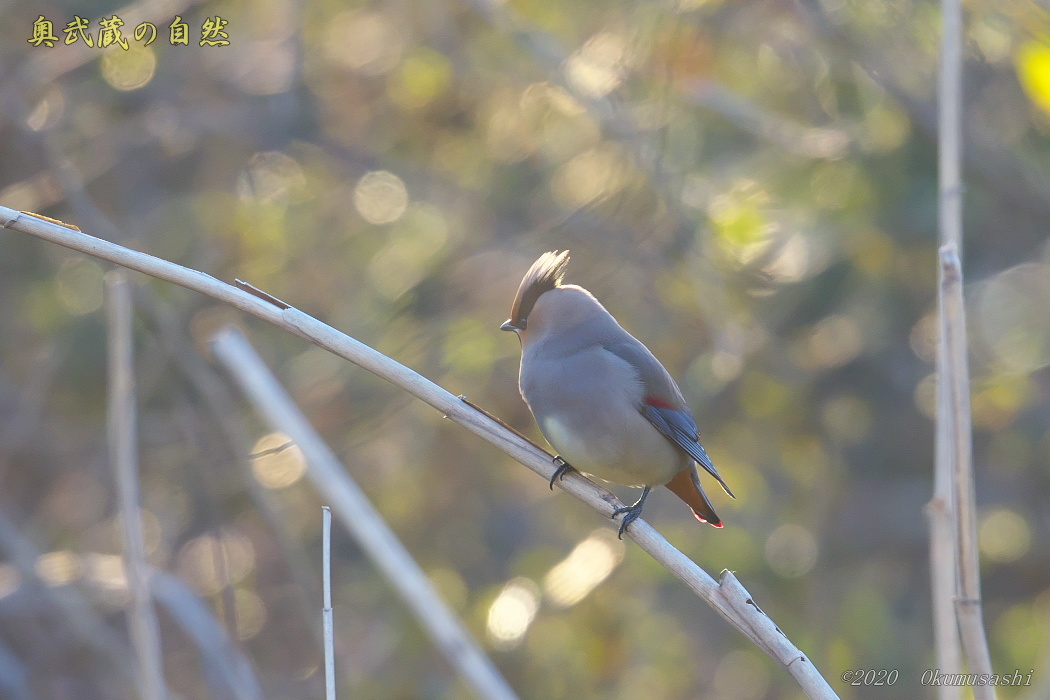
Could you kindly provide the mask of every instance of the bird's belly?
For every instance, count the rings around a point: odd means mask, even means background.
[[[688,457],[681,453],[640,414],[631,426],[595,425],[594,415],[588,420],[578,420],[575,416],[555,414],[546,418],[541,427],[546,438],[558,451],[561,457],[579,471],[596,476],[601,479],[629,486],[660,485],[669,481],[688,464]]]

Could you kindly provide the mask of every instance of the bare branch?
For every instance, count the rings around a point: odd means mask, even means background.
[[[937,388],[938,404],[935,439],[934,495],[925,510],[930,529],[931,590],[934,634],[938,669],[944,674],[957,674],[962,671],[958,619],[955,606],[957,561],[956,520],[954,505],[952,462],[953,430],[949,401],[948,349],[942,308],[939,318],[940,327],[937,355]],[[960,58],[957,37],[955,42],[948,37],[952,32],[949,20],[951,0],[945,0],[940,79],[939,177],[940,190],[938,199],[941,242],[961,241],[961,198],[959,132]],[[953,686],[939,686],[937,692],[939,700],[959,700],[962,689]]]
[[[554,471],[551,455],[508,430],[417,373],[294,308],[282,309],[200,272],[102,240],[40,218],[0,206],[0,225],[122,265],[218,299],[289,331],[358,365],[391,382],[440,411],[450,419],[493,444],[549,481]],[[757,643],[755,628],[765,629],[764,614],[748,605],[742,612],[732,607],[714,579],[666,541],[656,530],[639,518],[627,531],[633,540],[707,602],[744,635]],[[813,665],[784,635],[779,633],[765,637],[759,646],[786,669],[811,698],[837,698],[835,693]],[[558,483],[563,489],[607,517],[621,504],[612,494],[580,476],[571,473]]]
[[[966,325],[960,262],[954,243],[947,243],[941,249],[941,325],[946,363],[941,370],[945,375],[943,400],[939,399],[939,404],[947,413],[950,459],[952,474],[957,574],[955,603],[963,649],[968,660],[970,674],[993,674],[982,613],[976,519],[975,493],[972,457],[972,431]],[[993,700],[997,696],[993,686],[974,686],[976,700]]]
[[[320,493],[329,501],[346,528],[402,597],[452,665],[483,699],[511,700],[517,697],[467,630],[436,592],[425,574],[328,447],[312,427],[243,336],[232,329],[224,329],[211,342],[214,352],[258,410],[274,428],[289,436],[304,454],[308,469],[307,473]],[[325,588],[325,609],[331,610],[330,592]],[[326,678],[330,684],[334,679],[326,662]]]
[[[960,252],[962,244],[961,121],[962,103],[962,12],[960,0],[942,0],[942,32],[939,83],[939,222],[940,229],[939,309],[937,454],[935,503],[939,509],[947,511],[952,528],[934,527],[930,535],[942,539],[949,534],[954,537],[955,612],[970,673],[992,675],[992,668],[981,608],[974,479],[972,459],[972,431],[967,336]],[[958,658],[957,641],[948,630],[946,602],[942,600],[935,605],[938,660],[951,663]],[[944,541],[930,543],[935,582],[942,588],[933,592],[943,596],[947,574],[943,569],[950,561]],[[976,700],[990,700],[996,697],[994,686],[978,685],[973,690]]]
[[[336,700],[336,686],[334,652],[334,624],[331,593],[331,510],[329,506],[322,506],[323,520],[322,539],[323,620],[325,677],[326,689],[326,700]]]
[[[163,665],[159,632],[150,589],[150,571],[139,512],[136,398],[135,393],[132,301],[126,273],[122,269],[107,273],[106,281],[108,296],[108,327],[109,401],[107,423],[110,458],[114,473],[124,534],[124,566],[131,598],[128,614],[130,634],[137,657],[139,694],[145,700],[162,700],[168,696],[163,677]]]

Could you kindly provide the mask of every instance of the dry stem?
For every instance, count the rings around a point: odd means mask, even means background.
[[[128,614],[131,636],[138,663],[138,680],[140,696],[146,700],[163,700],[167,695],[164,681],[160,637],[150,587],[150,566],[147,560],[139,509],[136,400],[135,394],[132,302],[126,274],[122,269],[108,273],[106,280],[109,306],[109,376],[108,439],[124,533],[124,564],[131,600]]]
[[[942,0],[942,30],[939,90],[939,220],[941,245],[939,272],[939,331],[937,383],[938,395],[935,495],[931,505],[931,565],[933,569],[935,627],[938,664],[944,664],[943,673],[957,673],[958,638],[949,620],[946,580],[955,579],[954,611],[971,674],[992,674],[990,656],[981,611],[972,451],[972,434],[966,322],[960,256],[962,235],[961,128],[962,98],[962,13],[960,0]],[[976,700],[991,700],[997,696],[993,686],[977,686],[973,688]],[[945,691],[940,694],[942,700],[959,695]]]

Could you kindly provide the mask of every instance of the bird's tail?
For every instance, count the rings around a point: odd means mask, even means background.
[[[700,485],[695,465],[689,467],[680,472],[665,486],[690,506],[696,518],[702,522],[708,523],[718,528],[723,528],[723,523],[715,512],[708,498]]]

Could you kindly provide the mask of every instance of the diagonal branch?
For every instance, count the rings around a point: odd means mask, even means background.
[[[250,293],[224,283],[209,275],[90,236],[60,223],[0,206],[0,226],[25,233],[141,272],[199,292],[261,318],[378,375],[443,413],[446,417],[489,442],[548,481],[555,470],[551,455],[407,367],[296,309],[281,309]],[[817,669],[754,603],[746,604],[751,599],[730,574],[720,584],[672,545],[652,527],[639,518],[627,531],[632,539],[781,666],[795,679],[810,698],[838,698]],[[571,474],[558,483],[564,490],[609,518],[615,507],[622,505],[615,496],[579,475]],[[734,605],[730,599],[743,591],[745,605]]]
[[[265,416],[272,428],[286,434],[303,452],[308,469],[307,474],[319,492],[332,504],[336,515],[409,606],[421,624],[452,665],[481,698],[489,700],[516,700],[516,695],[461,622],[436,593],[426,575],[362,491],[243,336],[229,327],[210,340],[213,351],[259,412]],[[334,692],[334,668],[329,667],[330,657],[326,655],[325,679]],[[325,586],[325,611],[331,612],[330,592]],[[326,643],[330,632],[330,620],[325,621]]]

